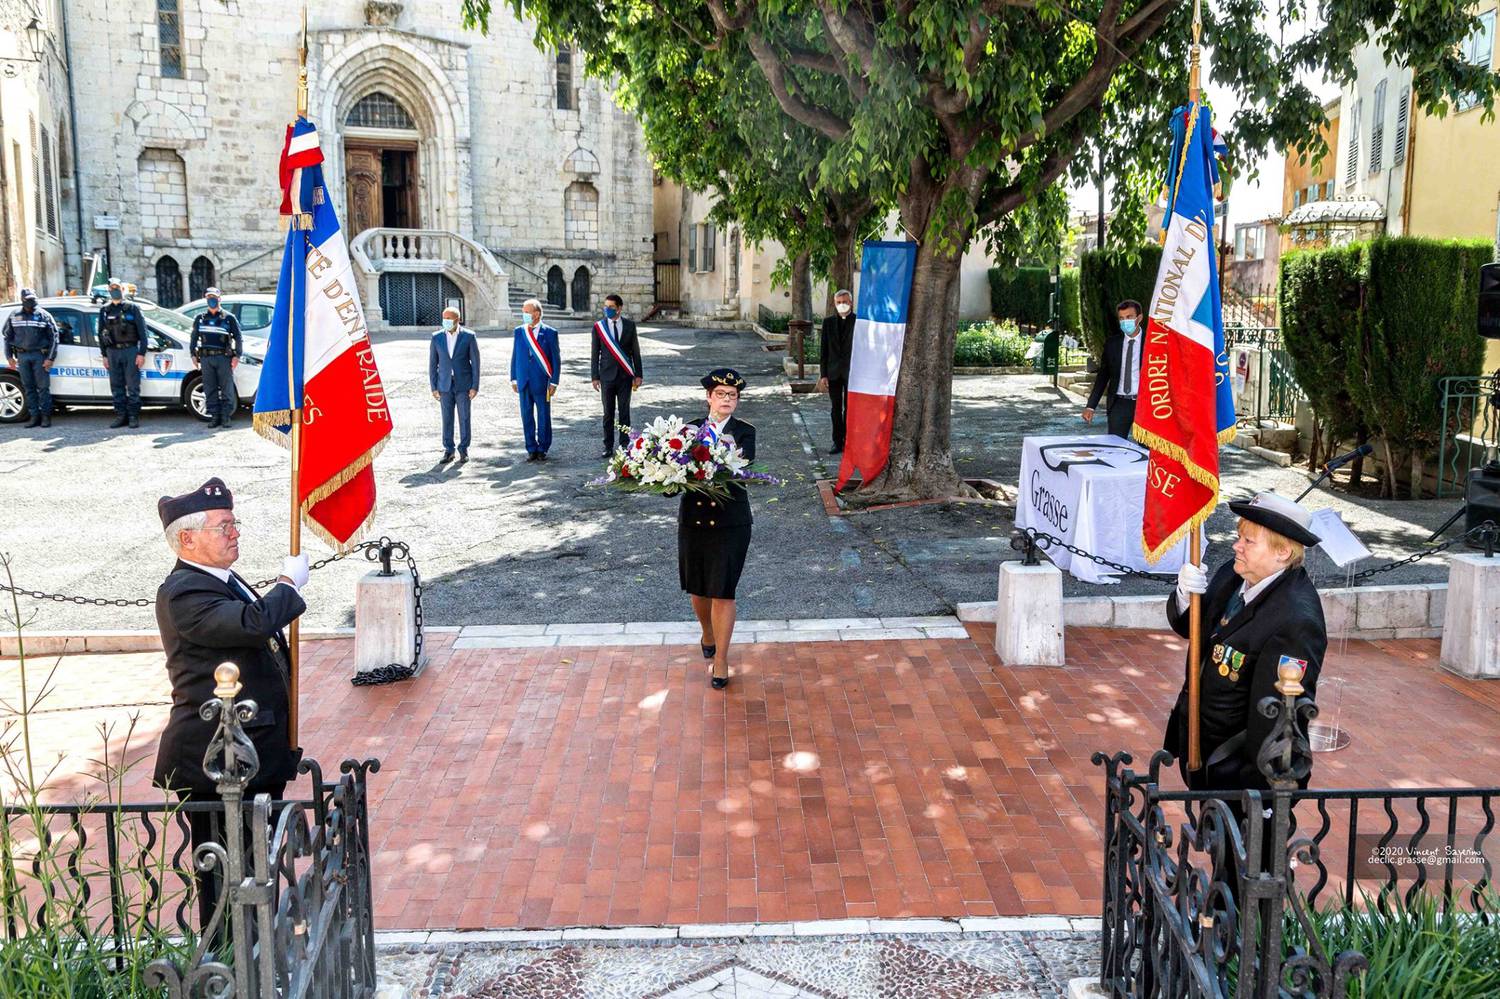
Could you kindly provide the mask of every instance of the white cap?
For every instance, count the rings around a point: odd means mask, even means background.
[[[205,297],[214,296],[221,296],[221,292],[218,287],[210,286],[205,291]]]

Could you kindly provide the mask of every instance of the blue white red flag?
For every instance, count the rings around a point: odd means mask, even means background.
[[[1173,143],[1168,178],[1166,229],[1161,265],[1148,313],[1133,437],[1150,448],[1142,538],[1146,561],[1153,563],[1211,514],[1219,499],[1219,445],[1234,437],[1235,416],[1224,340],[1221,297],[1214,239],[1214,194],[1218,173],[1210,109],[1197,103],[1172,114]]]
[[[271,332],[255,401],[254,429],[269,439],[289,447],[293,405],[302,408],[297,496],[303,522],[331,546],[345,551],[374,519],[376,491],[372,462],[392,430],[390,413],[370,341],[346,242],[324,186],[317,133],[312,123],[301,117],[289,128],[280,166],[283,187],[283,212],[289,223]]]
[[[859,288],[849,374],[847,408],[847,436],[836,488],[841,490],[858,468],[863,483],[872,482],[888,462],[898,380],[901,367],[916,254],[916,243],[901,241],[865,241],[862,250],[861,281]]]

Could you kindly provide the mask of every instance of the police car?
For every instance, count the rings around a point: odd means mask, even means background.
[[[37,304],[51,314],[59,325],[60,341],[51,371],[50,388],[54,401],[68,405],[112,405],[112,393],[97,337],[99,307],[80,296],[42,297]],[[131,299],[144,315],[150,340],[140,385],[141,405],[185,408],[202,421],[208,421],[199,371],[195,369],[188,350],[193,322],[179,313],[139,299]],[[239,406],[252,405],[267,344],[262,338],[245,338],[243,356],[233,375]],[[0,423],[15,423],[30,419],[17,371],[0,366]],[[0,325],[20,307],[18,302],[0,304]]]
[[[243,337],[269,338],[276,302],[276,295],[262,293],[222,294],[220,304],[221,308],[235,316],[239,323]],[[191,319],[208,311],[207,299],[200,298],[176,310]]]

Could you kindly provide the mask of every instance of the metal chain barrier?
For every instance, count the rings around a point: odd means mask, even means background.
[[[378,540],[362,542],[343,552],[310,563],[309,571],[316,570],[349,557],[357,552],[362,552],[367,560],[381,562],[381,575],[394,575],[390,562],[393,557],[403,558],[413,578],[415,601],[415,638],[413,658],[408,665],[395,663],[356,675],[351,681],[354,685],[377,685],[411,678],[418,670],[424,645],[422,586],[416,561],[406,544],[383,536]],[[0,591],[34,599],[86,606],[109,607],[148,607],[154,604],[154,598],[103,598],[61,594],[13,587],[0,582]],[[259,590],[275,584],[280,576],[253,583],[254,589]]]

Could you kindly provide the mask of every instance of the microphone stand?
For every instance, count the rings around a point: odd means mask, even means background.
[[[1426,543],[1433,543],[1462,517],[1464,516],[1467,510],[1467,501],[1457,509],[1458,510],[1426,539]]]

